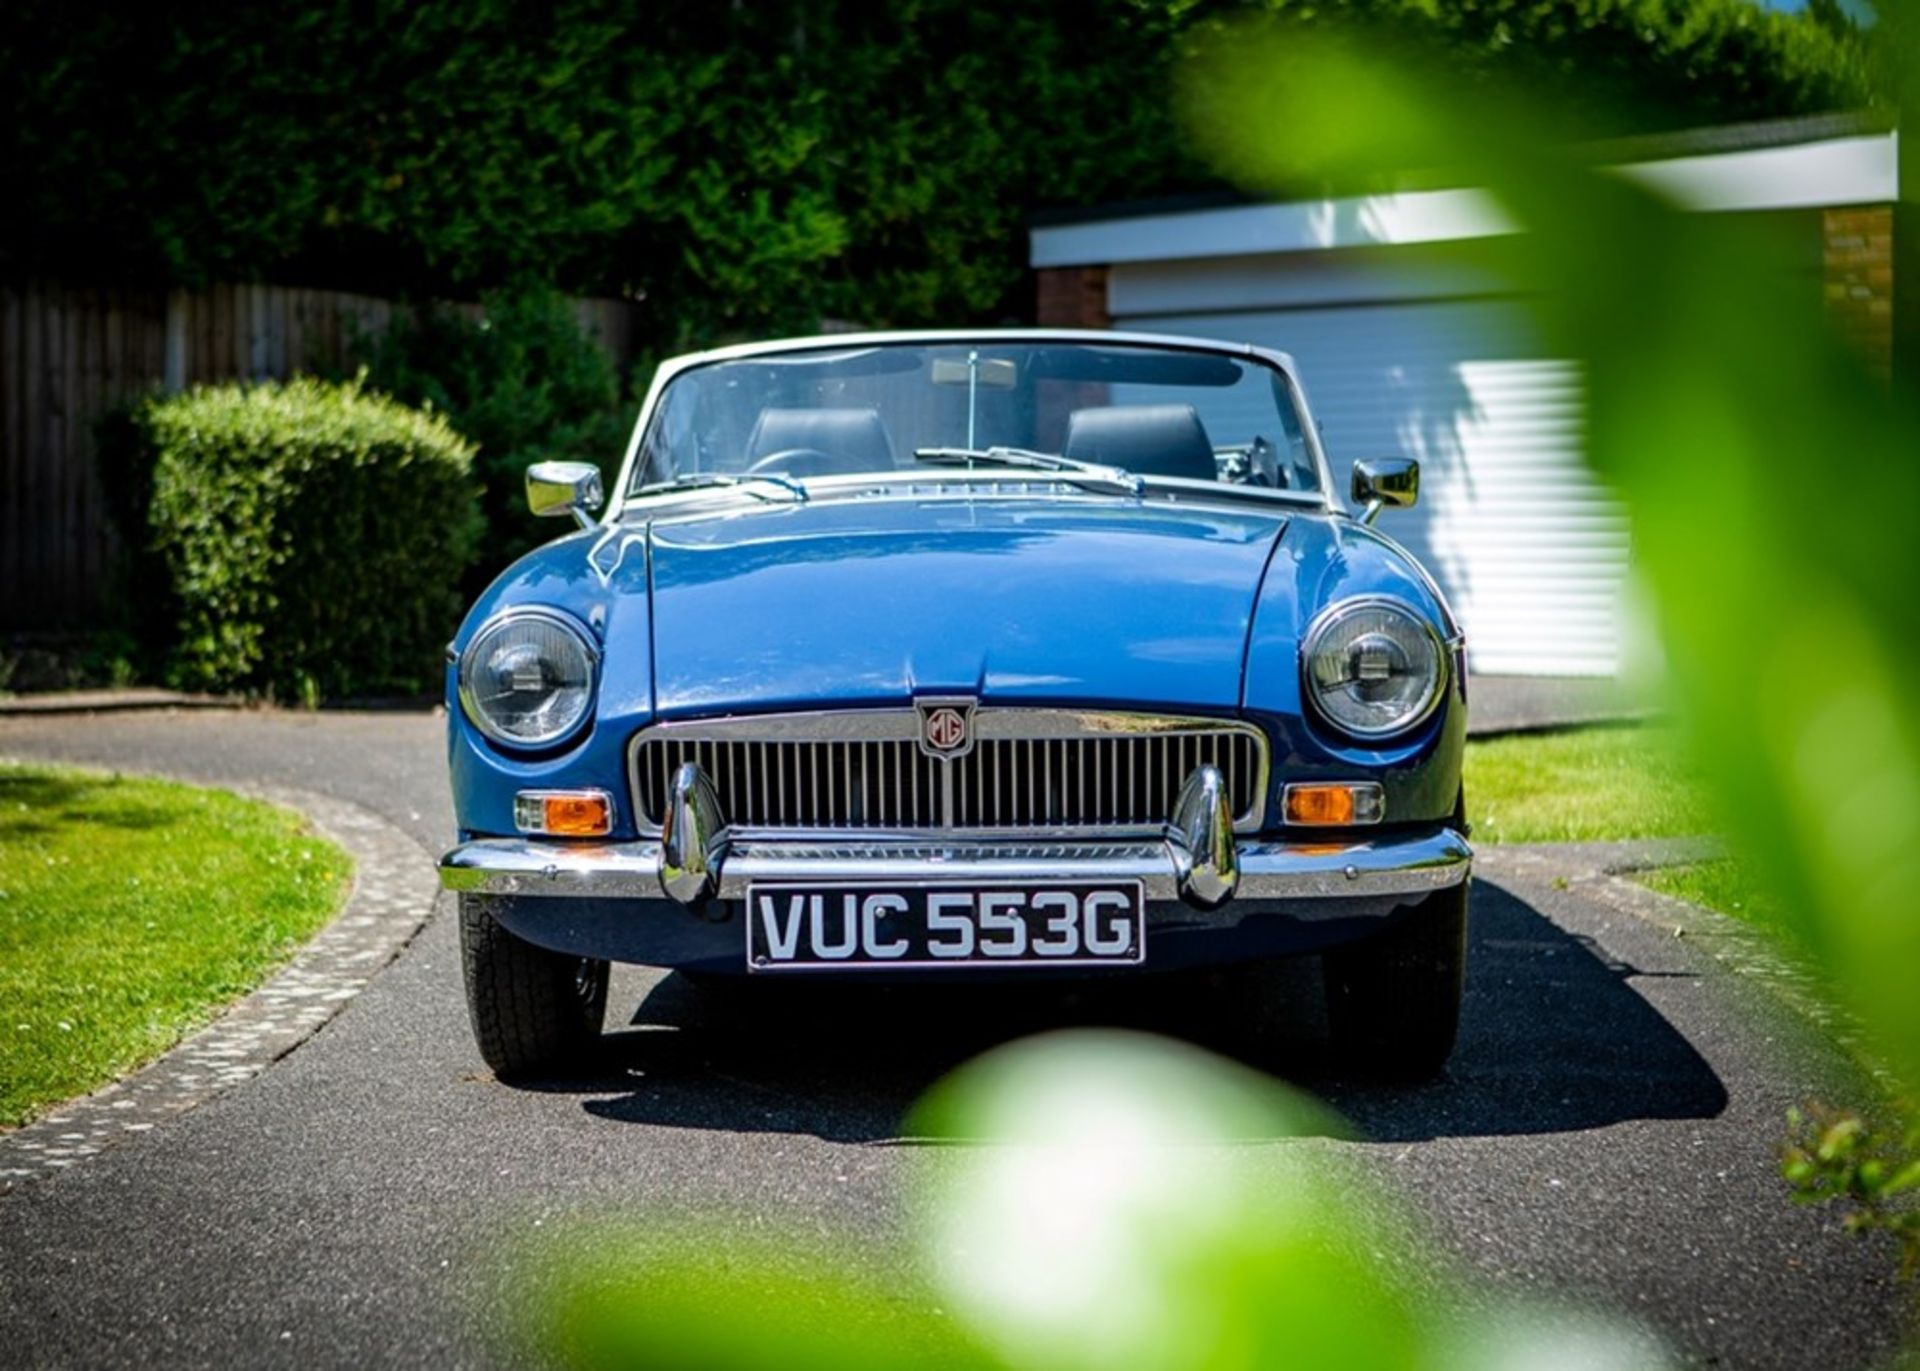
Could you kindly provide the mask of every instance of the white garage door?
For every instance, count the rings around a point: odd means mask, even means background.
[[[1420,557],[1440,581],[1467,630],[1473,668],[1489,674],[1613,675],[1619,665],[1621,602],[1629,548],[1624,518],[1587,471],[1580,454],[1580,379],[1573,364],[1541,357],[1522,307],[1509,301],[1452,301],[1114,319],[1114,327],[1243,341],[1284,350],[1296,358],[1344,499],[1354,459],[1401,453],[1422,463],[1423,495],[1416,510],[1382,513],[1380,527]]]

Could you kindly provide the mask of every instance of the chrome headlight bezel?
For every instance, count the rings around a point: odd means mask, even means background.
[[[460,655],[457,667],[458,696],[466,718],[487,740],[510,750],[533,752],[548,750],[574,738],[592,717],[599,689],[601,654],[589,631],[577,620],[564,612],[540,607],[520,606],[501,611],[481,625]],[[580,708],[562,723],[534,735],[521,735],[506,731],[487,715],[473,689],[474,668],[503,632],[532,621],[558,630],[579,649],[585,669],[585,684]]]
[[[1448,646],[1430,618],[1402,599],[1384,595],[1363,595],[1337,601],[1323,609],[1312,621],[1300,644],[1300,677],[1303,700],[1321,722],[1344,737],[1371,744],[1385,742],[1409,733],[1430,718],[1446,695],[1450,672]],[[1429,642],[1434,668],[1426,689],[1416,707],[1391,723],[1376,727],[1363,727],[1333,716],[1315,683],[1313,663],[1329,634],[1357,614],[1387,612],[1404,620]]]

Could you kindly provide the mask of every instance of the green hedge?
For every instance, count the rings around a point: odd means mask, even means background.
[[[484,532],[469,589],[476,591],[514,559],[558,534],[554,523],[533,517],[524,497],[524,468],[540,460],[575,460],[598,464],[609,491],[638,405],[623,396],[612,356],[583,331],[566,299],[549,289],[523,288],[488,293],[477,318],[435,304],[397,312],[387,332],[360,340],[355,352],[372,386],[407,403],[424,405],[445,415],[477,448],[474,467],[480,482]]]
[[[103,435],[110,474],[137,526],[136,594],[147,634],[160,630],[168,679],[185,688],[241,692],[310,703],[322,698],[413,693],[432,688],[460,607],[458,584],[479,536],[470,446],[443,418],[368,392],[358,381],[338,385],[304,377],[288,382],[213,386],[145,401]]]
[[[648,347],[808,327],[823,315],[879,325],[989,323],[1030,310],[1025,234],[1032,210],[1220,188],[1176,126],[1171,88],[1183,52],[1220,19],[1252,8],[1310,26],[1371,21],[1442,50],[1457,67],[1464,99],[1485,74],[1538,79],[1552,88],[1555,110],[1594,136],[1858,106],[1874,98],[1860,42],[1841,18],[1765,12],[1750,0],[1032,0],[770,0],[666,6],[641,0],[471,1],[383,10],[349,2],[75,6],[64,0],[10,0],[0,17],[0,177],[15,207],[0,218],[0,271],[173,283],[270,278],[375,293],[460,297],[528,278],[577,294],[623,294],[644,302]]]

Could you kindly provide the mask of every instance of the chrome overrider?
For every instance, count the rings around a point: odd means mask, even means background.
[[[1186,779],[1177,798],[1167,840],[1175,865],[1177,887],[1184,901],[1203,910],[1217,908],[1236,893],[1240,880],[1240,863],[1225,779],[1216,767],[1202,764]]]
[[[1448,828],[1351,842],[1298,842],[1235,836],[1224,779],[1212,765],[1198,766],[1183,785],[1164,834],[1156,838],[1050,840],[1043,838],[946,839],[926,834],[775,841],[730,839],[714,790],[696,762],[678,768],[660,838],[608,843],[492,838],[464,842],[440,859],[441,883],[448,890],[492,895],[667,900],[695,910],[710,900],[744,900],[751,884],[773,881],[940,883],[1036,880],[1086,882],[1141,881],[1147,901],[1180,900],[1199,910],[1215,909],[1235,898],[1263,900],[1412,897],[1458,885],[1468,877],[1472,853],[1464,837]]]
[[[688,907],[698,907],[715,893],[730,841],[717,797],[702,769],[695,762],[679,766],[673,780],[659,845],[659,887],[668,897]]]

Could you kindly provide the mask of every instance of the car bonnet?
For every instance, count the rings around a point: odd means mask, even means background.
[[[1238,707],[1249,625],[1266,564],[1288,518],[1285,511],[1143,504],[1132,500],[1051,497],[1029,499],[824,501],[653,522],[648,531],[656,710],[663,717],[747,710],[897,703],[919,694],[964,693],[1002,701],[1120,703],[1225,711]]]

